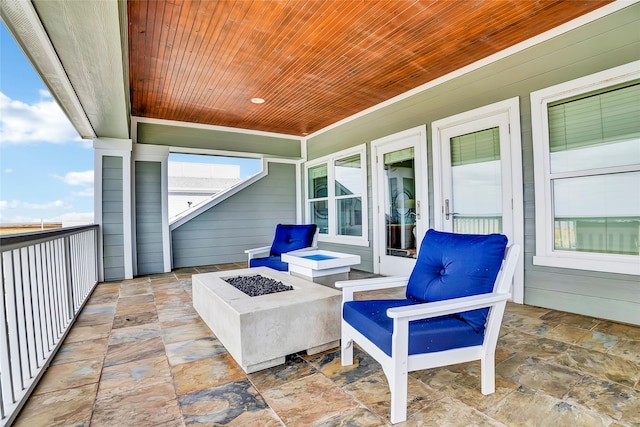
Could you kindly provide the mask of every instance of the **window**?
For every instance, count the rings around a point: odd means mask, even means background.
[[[308,189],[309,209],[308,214],[309,222],[317,224],[320,234],[328,234],[329,226],[328,211],[329,200],[327,183],[328,177],[328,170],[327,163],[308,169],[307,173],[308,179]]]
[[[368,245],[368,233],[366,199],[366,146],[362,145],[353,149],[347,150],[306,163],[306,216],[310,222],[319,225],[319,240],[356,245]]]
[[[589,270],[640,275],[640,70],[640,61],[540,91],[531,93],[536,205],[536,253],[533,264]]]

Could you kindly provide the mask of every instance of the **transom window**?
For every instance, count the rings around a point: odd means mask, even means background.
[[[537,244],[534,264],[631,274],[640,274],[640,74],[636,63],[634,72],[628,73],[629,66],[625,66],[532,94],[532,106],[536,183],[536,230]]]
[[[319,228],[319,240],[358,245],[368,245],[368,235],[366,199],[366,146],[362,145],[353,149],[347,150],[306,163],[306,216],[309,222],[317,224]]]

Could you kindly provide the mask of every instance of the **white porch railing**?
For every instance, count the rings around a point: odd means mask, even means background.
[[[591,252],[630,255],[640,255],[640,216],[612,217],[555,217],[554,222],[554,249],[559,250]]]
[[[99,226],[93,225],[0,237],[2,290],[0,297],[0,316],[4,323],[0,330],[0,426],[10,425],[57,351],[73,322],[97,283],[98,273],[97,251]]]
[[[453,219],[453,231],[457,233],[479,234],[502,233],[502,215],[471,216],[467,216],[456,214]]]

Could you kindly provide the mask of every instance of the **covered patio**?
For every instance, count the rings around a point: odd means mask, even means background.
[[[224,425],[237,426],[389,426],[389,391],[379,365],[363,352],[356,351],[354,366],[342,367],[338,348],[313,356],[293,354],[285,365],[246,375],[194,311],[191,300],[191,274],[246,267],[244,262],[183,269],[121,281],[100,283],[78,317],[56,357],[15,421],[16,426],[39,426],[43,425],[140,426]],[[460,426],[479,425],[502,426],[631,426],[640,424],[640,327],[547,309],[508,303],[496,354],[496,393],[485,397],[479,392],[479,362],[411,373],[409,381],[408,425]],[[372,274],[355,270],[350,278],[369,278]]]
[[[427,229],[485,234],[498,231],[523,248],[498,344],[496,393],[481,396],[477,364],[466,364],[410,374],[408,425],[640,426],[640,201],[632,195],[640,193],[640,129],[637,119],[640,94],[640,1],[378,1],[86,1],[0,0],[1,18],[81,137],[93,141],[95,219],[85,246],[76,246],[69,231],[35,235],[31,246],[3,244],[3,330],[0,357],[3,423],[29,426],[50,425],[162,426],[191,425],[379,426],[389,424],[389,393],[381,367],[360,351],[353,366],[341,367],[338,349],[313,356],[293,355],[285,366],[245,375],[192,307],[191,276],[196,273],[245,267],[246,249],[269,244],[278,223],[316,223],[320,229],[318,248],[360,256],[352,277],[408,274]],[[171,222],[168,213],[167,160],[172,153],[259,159],[263,170]],[[581,133],[585,123],[597,124],[614,119],[591,133]],[[73,273],[76,261],[84,278],[77,290]]]

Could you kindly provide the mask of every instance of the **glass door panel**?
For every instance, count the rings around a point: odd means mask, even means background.
[[[420,126],[372,141],[372,157],[375,170],[371,172],[374,177],[374,201],[376,205],[373,212],[374,224],[374,272],[384,275],[395,276],[404,276],[409,275],[416,263],[417,253],[428,224],[428,206],[421,202],[428,200],[426,145],[426,126]]]
[[[387,276],[407,276],[416,264],[417,253],[424,234],[429,223],[428,206],[420,203],[428,199],[427,186],[427,162],[425,150],[427,146],[426,126],[419,126],[372,141],[371,146],[371,155],[376,169],[371,172],[375,178],[373,196],[376,206],[373,212],[374,224],[374,272]]]
[[[499,127],[493,128],[454,137],[450,139],[451,161],[451,199],[445,200],[445,217],[450,216],[453,232],[459,233],[482,234],[498,233],[502,232],[502,203],[503,197],[500,152]]]
[[[386,255],[405,258],[416,258],[416,204],[415,171],[415,160],[414,147],[408,148],[384,154],[384,173],[385,197],[384,201],[386,238]]]

